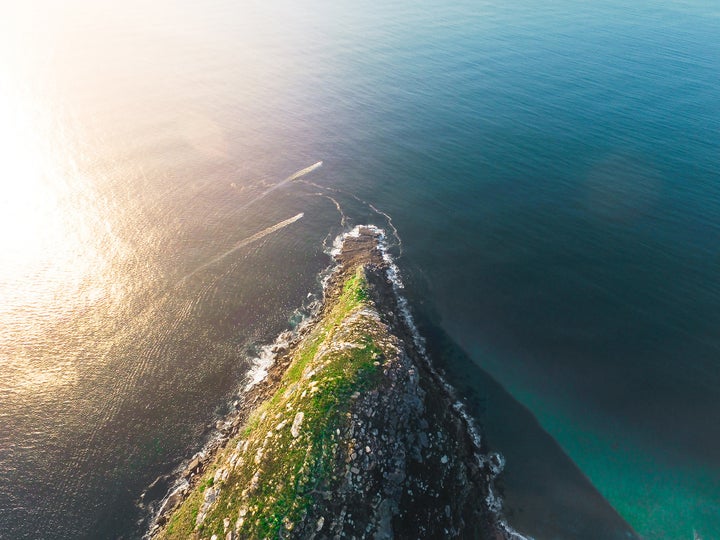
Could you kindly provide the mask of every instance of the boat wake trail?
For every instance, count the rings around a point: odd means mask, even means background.
[[[362,201],[371,209],[376,213],[386,218],[388,224],[397,242],[397,246],[399,250],[400,255],[402,255],[402,241],[396,228],[393,223],[390,215],[376,208],[373,204]]]
[[[232,253],[277,231],[301,219],[304,215],[304,213],[300,213],[296,215],[260,231],[242,240],[233,246],[231,249],[199,267],[183,278],[181,281],[183,281],[202,270],[218,262]]]
[[[331,201],[335,206],[340,216],[341,220],[341,227],[346,228],[348,225],[348,217],[344,212],[339,202],[334,198],[328,195],[321,193],[316,193],[317,196],[324,197]]]
[[[403,249],[402,240],[396,228],[393,223],[390,215],[380,210],[371,203],[365,200],[360,198],[354,194],[340,189],[320,185],[316,183],[306,180],[300,180],[301,183],[321,190],[325,192],[330,192],[347,196],[353,199],[384,219],[387,223],[389,228],[392,232],[392,236],[395,238],[398,251],[398,259],[402,257],[403,253]],[[317,193],[317,195],[323,196],[329,199],[334,203],[341,215],[341,225],[344,229],[348,224],[350,220],[343,212],[339,204],[335,199],[324,193]]]
[[[284,180],[281,184],[295,180],[310,173],[311,172],[319,168],[323,165],[323,161],[318,161],[318,162],[310,166],[300,170],[295,173]]]
[[[243,210],[254,204],[265,197],[272,192],[282,187],[287,184],[304,176],[321,167],[324,161],[318,161],[318,162],[308,167],[302,169],[298,171],[261,193],[243,205],[238,209]]]
[[[315,192],[314,195],[325,198],[331,201],[335,206],[340,216],[340,225],[343,230],[348,228],[350,222],[348,216],[344,212],[340,204],[336,199],[331,196],[321,192]],[[330,246],[329,248],[328,242],[333,236],[332,231],[329,231],[327,235],[324,239],[322,244],[325,252],[329,252]]]

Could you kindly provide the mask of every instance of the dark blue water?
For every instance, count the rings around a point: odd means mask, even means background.
[[[201,6],[190,2],[102,6],[79,1],[60,10],[43,1],[12,13],[0,65],[4,95],[21,94],[42,122],[60,173],[42,176],[41,200],[56,194],[69,230],[87,231],[97,257],[68,300],[56,295],[52,318],[37,298],[8,310],[0,351],[5,373],[0,380],[0,538],[133,538],[144,510],[135,504],[146,486],[197,450],[238,389],[253,352],[285,328],[328,263],[322,242],[342,230],[334,198],[351,221],[389,225],[362,200],[390,215],[402,238],[401,268],[406,275],[408,298],[441,362],[486,426],[489,444],[509,456],[503,487],[511,524],[538,538],[607,538],[624,525],[611,506],[645,539],[720,538],[720,287],[716,284],[720,263],[720,8],[709,2],[515,2],[329,2],[244,4],[218,0]],[[302,212],[305,217],[203,268],[240,241]],[[289,175],[322,159],[325,165],[299,181],[260,196]],[[50,274],[37,271],[17,277],[31,292]],[[87,258],[72,255],[68,268]]]
[[[718,18],[698,6],[615,6],[604,3],[587,9],[560,3],[464,13],[464,23],[438,34],[431,25],[414,27],[413,45],[395,54],[394,86],[414,97],[376,105],[394,125],[370,148],[379,162],[370,175],[385,176],[388,182],[361,193],[381,199],[405,236],[407,260],[428,283],[441,325],[486,369],[529,406],[598,487],[640,532],[652,538],[692,538],[692,529],[711,537],[720,533],[718,474],[720,433],[714,412],[720,383],[717,284],[719,233],[720,108]]]

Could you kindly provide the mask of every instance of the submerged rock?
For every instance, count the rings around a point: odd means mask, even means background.
[[[285,352],[284,372],[269,377],[266,399],[251,412],[237,434],[211,461],[187,496],[164,521],[163,527],[153,533],[156,538],[420,538],[523,538],[508,527],[501,515],[493,480],[501,469],[497,457],[484,454],[477,432],[447,385],[430,366],[401,299],[396,295],[396,270],[380,248],[378,230],[360,227],[347,237],[337,256],[338,268],[327,283],[324,307],[302,339]],[[188,470],[199,467],[193,462]]]

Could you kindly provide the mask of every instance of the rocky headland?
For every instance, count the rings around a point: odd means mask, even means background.
[[[159,539],[188,538],[203,539],[289,538],[316,539],[345,538],[471,538],[490,539],[521,538],[503,520],[493,481],[502,468],[502,458],[486,453],[477,430],[450,388],[432,368],[399,290],[397,269],[383,249],[381,230],[361,226],[346,236],[335,254],[337,266],[327,282],[323,304],[317,315],[285,350],[279,350],[267,377],[248,392],[237,416],[225,426],[226,436],[213,452],[192,459],[182,475],[188,480],[167,499],[148,536]]]

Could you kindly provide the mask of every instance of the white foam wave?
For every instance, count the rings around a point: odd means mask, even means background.
[[[402,240],[396,228],[393,223],[391,216],[384,211],[380,210],[370,203],[366,203],[374,212],[384,217],[387,221],[389,227],[391,228],[393,235],[397,242],[397,246],[399,251],[399,257],[401,257],[403,253],[403,249]]]
[[[261,347],[260,351],[256,357],[251,362],[251,366],[246,375],[242,392],[246,392],[261,382],[267,377],[269,368],[274,364],[276,358],[276,354],[279,348],[283,348],[289,345],[289,340],[286,336],[287,332],[283,332],[277,339],[275,343]]]
[[[257,355],[250,360],[250,366],[243,380],[242,387],[239,393],[240,397],[265,379],[270,369],[277,359],[279,353],[288,350],[305,331],[305,330],[315,318],[321,306],[320,302],[316,300],[314,294],[310,293],[303,308],[295,311],[290,320],[298,320],[294,328],[280,333],[272,343],[261,346]]]
[[[169,492],[166,496],[161,502],[159,507],[158,514],[161,514],[166,511],[166,507],[169,502],[175,495],[184,493],[189,487],[189,482],[183,478],[179,485]]]

